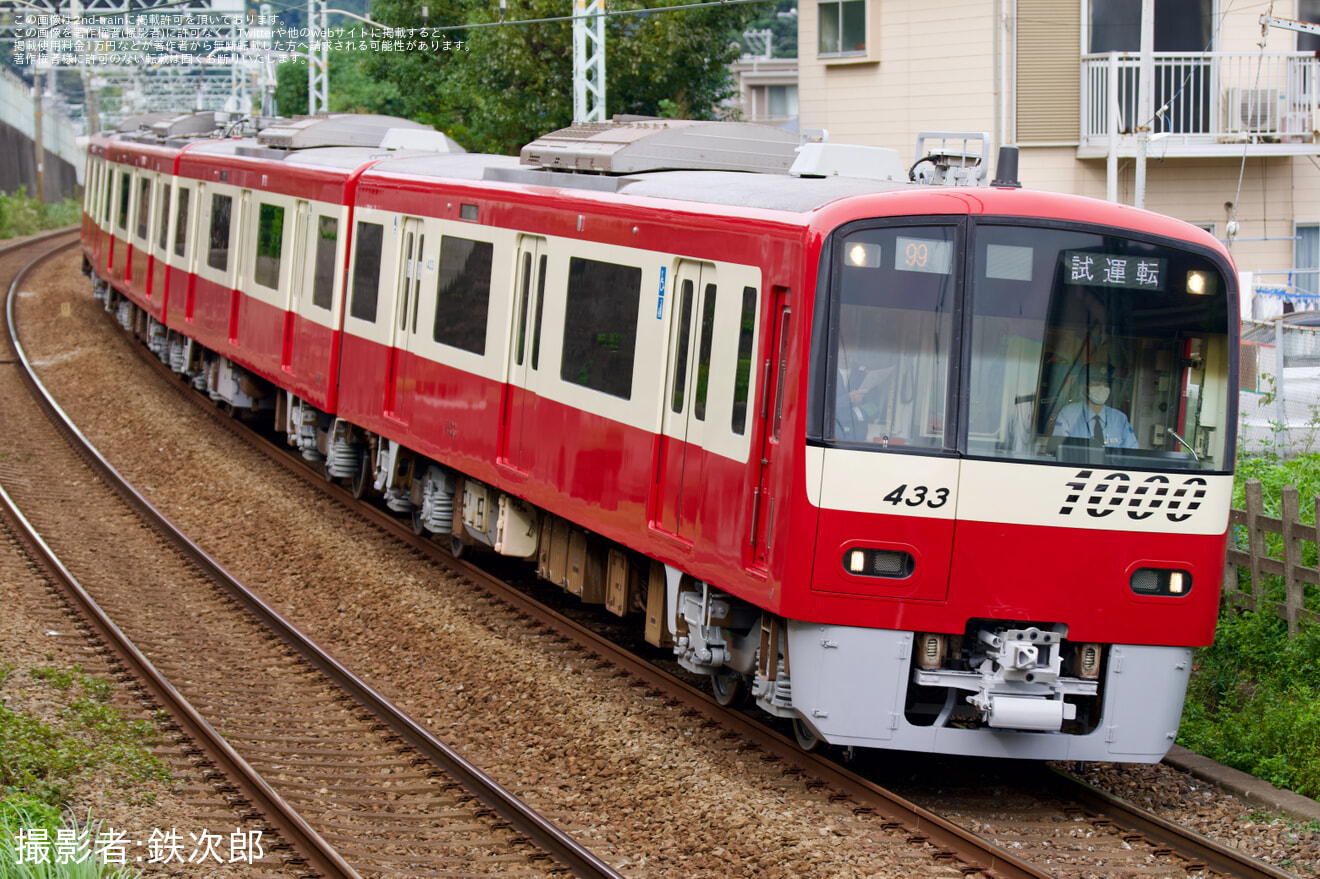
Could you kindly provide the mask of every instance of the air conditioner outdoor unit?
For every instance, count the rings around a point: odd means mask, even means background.
[[[1225,129],[1228,133],[1250,133],[1271,134],[1279,132],[1280,112],[1280,94],[1277,89],[1232,87],[1225,90],[1222,117]]]

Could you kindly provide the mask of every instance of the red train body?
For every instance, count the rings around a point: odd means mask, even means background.
[[[405,123],[359,118],[346,136],[330,117],[316,147],[286,147],[316,123],[278,126],[255,138],[172,141],[166,131],[94,140],[89,160],[85,253],[99,289],[160,355],[227,406],[268,410],[303,454],[443,539],[535,560],[539,574],[620,615],[645,614],[648,635],[730,700],[745,688],[766,711],[792,720],[802,742],[1055,759],[1157,760],[1174,740],[1193,647],[1212,640],[1224,560],[1236,419],[1237,281],[1227,254],[1210,235],[1171,219],[1103,202],[1009,187],[910,182],[889,151],[810,146],[790,174],[795,146],[751,126],[656,125],[662,157],[633,158],[640,126],[601,127],[586,148],[551,137],[523,151],[531,166],[500,157],[350,145]],[[962,173],[948,156],[931,161],[937,178]],[[607,173],[563,173],[601,160],[613,150]],[[710,145],[732,139],[743,157],[730,160]],[[726,169],[740,161],[772,165],[760,174]]]

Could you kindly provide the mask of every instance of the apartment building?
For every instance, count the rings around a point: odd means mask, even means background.
[[[1144,206],[1203,226],[1227,241],[1254,297],[1255,316],[1320,307],[1320,38],[1259,23],[1271,4],[1210,0],[1156,0],[1154,23],[1154,118],[1139,120],[1140,0],[799,0],[799,112],[801,129],[826,128],[831,141],[892,147],[913,162],[918,131],[939,130],[988,132],[993,157],[1002,143],[1020,146],[1023,185],[1134,203],[1139,129],[1150,127]],[[1278,17],[1320,22],[1320,0],[1275,0],[1271,12]]]

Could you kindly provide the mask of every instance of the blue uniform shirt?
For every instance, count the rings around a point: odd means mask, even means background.
[[[1064,405],[1056,419],[1053,432],[1057,436],[1084,438],[1094,437],[1094,418],[1099,417],[1106,447],[1137,448],[1138,444],[1135,435],[1125,414],[1111,407],[1103,406],[1097,416],[1085,402],[1075,402]]]

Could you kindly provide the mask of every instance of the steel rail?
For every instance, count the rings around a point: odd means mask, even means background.
[[[100,638],[134,674],[161,707],[166,709],[185,734],[195,741],[308,864],[329,879],[360,879],[359,874],[303,820],[190,704],[120,630],[59,559],[1,486],[0,500],[18,530],[64,592]],[[14,319],[14,304],[19,285],[30,271],[63,251],[80,244],[76,241],[53,248],[27,264],[15,275],[6,297],[5,320],[7,336],[17,356],[21,377],[41,407],[74,448],[94,470],[123,490],[124,484],[111,467],[81,435],[35,377],[17,334]]]
[[[1046,782],[1061,796],[1077,802],[1086,810],[1136,831],[1148,840],[1168,848],[1190,861],[1203,864],[1218,873],[1243,879],[1296,879],[1293,874],[1265,863],[1202,835],[1161,818],[1063,771],[1050,767]]]
[[[962,861],[967,871],[996,876],[1042,879],[1053,875],[933,813],[820,756],[803,752],[794,741],[743,715],[719,705],[711,696],[628,651],[467,561],[455,559],[432,539],[416,536],[408,524],[376,506],[364,503],[274,442],[245,427],[210,404],[140,344],[133,349],[184,398],[272,460],[311,485],[325,491],[348,508],[437,563],[453,567],[491,595],[518,611],[589,644],[589,649],[601,660],[621,667],[660,690],[661,696],[711,717],[781,761],[803,765],[813,776],[907,831],[910,839],[925,839],[943,851],[935,853]],[[1059,780],[1045,782],[1061,796],[1077,802],[1082,808],[1117,825],[1139,832],[1149,841],[1168,848],[1195,864],[1202,863],[1224,875],[1254,879],[1292,879],[1292,875],[1142,810],[1078,780],[1074,786],[1065,780],[1072,777],[1054,770]]]
[[[512,608],[586,644],[599,659],[622,668],[660,690],[663,696],[689,710],[700,711],[780,760],[802,766],[816,778],[880,814],[883,821],[906,831],[911,842],[927,841],[937,847],[936,858],[962,861],[968,873],[981,873],[1005,879],[1049,879],[1053,876],[957,825],[817,755],[806,753],[792,740],[734,710],[723,708],[710,696],[563,615],[543,605],[512,586],[467,561],[455,559],[433,540],[415,535],[409,524],[374,506],[358,501],[347,488],[326,480],[324,475],[211,405],[142,345],[133,345],[139,356],[163,377],[183,397],[239,437],[294,474],[340,501],[343,505],[437,563],[451,567]]]
[[[553,825],[426,730],[292,626],[287,620],[236,581],[223,567],[175,527],[146,498],[136,491],[81,433],[38,380],[27,361],[13,323],[14,293],[23,274],[77,241],[49,253],[27,266],[11,286],[6,313],[9,336],[25,372],[24,378],[40,404],[83,457],[160,533],[299,655],[331,679],[380,720],[516,830],[576,875],[588,879],[624,879],[620,874],[561,829]],[[256,777],[258,783],[251,799],[280,816],[287,810],[299,828],[291,843],[327,876],[357,877],[357,873],[328,845],[212,731],[229,755],[236,778]],[[206,723],[198,716],[200,740],[209,741]],[[110,633],[109,642],[118,644],[121,638]],[[151,665],[144,657],[137,656],[147,669]],[[169,694],[163,694],[169,704],[175,701]],[[172,693],[167,681],[163,687]]]

